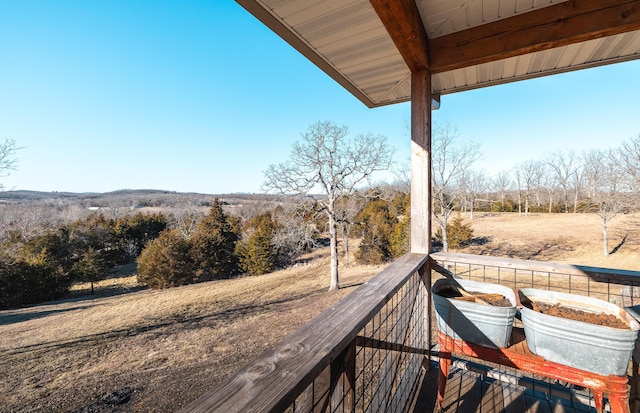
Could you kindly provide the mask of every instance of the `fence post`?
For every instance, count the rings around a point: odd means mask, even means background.
[[[343,405],[341,411],[347,413],[355,412],[356,364],[356,347],[354,339],[342,353],[339,358],[332,362],[331,369],[333,397],[333,407],[330,411],[338,411],[337,406]]]
[[[431,332],[432,324],[432,311],[431,296],[430,292],[432,283],[432,263],[433,261],[430,257],[418,271],[425,289],[425,301],[426,311],[423,312],[423,329],[425,335],[424,342],[427,350],[426,359],[424,363],[426,370],[429,371],[430,367],[432,340]]]

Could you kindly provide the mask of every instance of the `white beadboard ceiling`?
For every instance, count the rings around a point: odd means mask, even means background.
[[[417,0],[416,3],[429,38],[433,38],[489,23],[531,11],[537,9],[566,1],[567,0],[434,0]]]
[[[380,19],[368,0],[236,0],[244,7],[368,106],[373,107],[410,100],[410,82],[411,72]],[[490,62],[433,74],[432,85],[434,93],[445,94],[552,74],[640,58],[640,31],[625,33]],[[566,0],[416,0],[416,6],[429,40],[550,6]]]

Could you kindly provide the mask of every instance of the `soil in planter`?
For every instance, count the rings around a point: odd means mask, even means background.
[[[599,313],[595,313],[562,306],[558,303],[554,304],[550,304],[541,302],[533,302],[532,305],[534,311],[549,315],[560,317],[572,320],[585,322],[597,325],[629,330],[630,330],[630,326],[626,322],[612,314]]]
[[[504,296],[498,293],[488,293],[468,291],[474,297],[467,297],[463,296],[457,289],[453,288],[446,288],[439,291],[438,290],[438,294],[446,298],[451,298],[461,300],[479,302],[473,299],[476,297],[481,300],[490,305],[500,307],[513,307],[512,303]]]

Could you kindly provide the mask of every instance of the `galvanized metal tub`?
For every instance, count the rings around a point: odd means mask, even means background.
[[[526,288],[519,291],[521,301],[524,305],[521,310],[522,321],[524,326],[526,341],[530,351],[550,361],[603,375],[625,375],[640,327],[637,321],[624,310],[616,305],[596,298],[558,292]],[[527,300],[552,304],[558,304],[584,311],[606,313],[619,317],[629,325],[629,330],[597,325],[581,321],[572,320],[534,311],[526,306]]]
[[[516,312],[516,297],[512,289],[500,285],[461,279],[450,280],[445,278],[436,281],[432,287],[432,296],[439,330],[452,337],[487,347],[498,348],[507,346],[511,333]],[[444,297],[438,293],[450,288],[457,283],[461,284],[464,289],[471,292],[498,293],[506,297],[511,303],[512,307],[501,307]]]
[[[640,323],[640,305],[637,305],[629,307],[625,307],[624,310],[637,321]],[[640,362],[640,340],[636,339],[635,347],[632,353],[632,357],[636,362]]]

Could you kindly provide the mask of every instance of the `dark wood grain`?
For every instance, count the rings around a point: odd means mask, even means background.
[[[476,27],[429,40],[428,46],[430,62],[430,70],[434,73],[439,73],[567,45],[618,34],[640,29],[640,0],[598,0],[582,1],[572,0]]]

